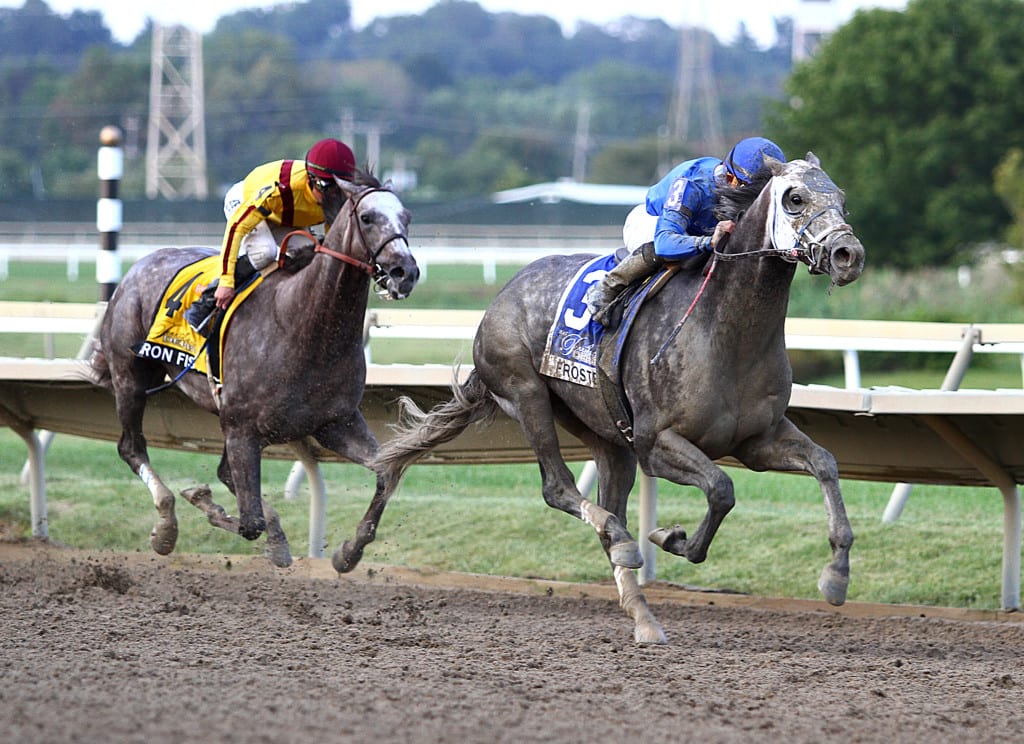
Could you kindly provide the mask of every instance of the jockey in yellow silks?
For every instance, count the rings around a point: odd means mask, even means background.
[[[278,259],[279,247],[270,227],[308,228],[325,222],[323,207],[324,194],[337,187],[334,177],[351,180],[356,167],[353,153],[347,145],[337,139],[323,139],[312,146],[304,160],[282,160],[266,163],[253,169],[245,179],[237,183],[226,193],[223,211],[228,221],[222,244],[220,276],[186,312],[185,317],[192,328],[201,332],[214,308],[226,309],[234,297],[237,284]]]

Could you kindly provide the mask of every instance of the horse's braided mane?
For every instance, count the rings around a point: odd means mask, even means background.
[[[769,168],[763,167],[754,174],[751,182],[732,188],[727,187],[720,189],[717,193],[714,211],[716,219],[720,221],[729,220],[738,222],[744,213],[756,199],[774,175]]]

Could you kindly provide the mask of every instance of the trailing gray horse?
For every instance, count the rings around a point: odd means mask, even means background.
[[[626,506],[638,463],[646,474],[701,489],[707,496],[708,512],[691,536],[678,526],[653,530],[650,539],[664,550],[698,563],[704,560],[717,529],[735,502],[732,480],[714,461],[730,455],[752,470],[804,471],[817,478],[824,496],[832,558],[820,574],[819,589],[831,604],[841,605],[846,599],[853,536],[840,492],[836,459],[797,429],[786,417],[793,376],[785,348],[784,327],[790,287],[798,261],[842,286],[857,279],[864,265],[864,249],[845,220],[845,198],[810,152],[805,160],[769,163],[756,188],[723,193],[718,216],[738,223],[723,251],[713,256],[703,272],[680,272],[642,305],[620,355],[624,406],[632,412],[631,431],[599,390],[539,373],[556,308],[570,280],[593,256],[549,256],[524,267],[500,292],[482,318],[473,347],[475,368],[463,385],[453,387],[454,398],[424,414],[409,400],[403,401],[403,422],[395,437],[383,444],[375,462],[386,483],[395,487],[404,470],[424,454],[500,410],[519,421],[539,463],[545,502],[592,525],[610,560],[624,610],[635,620],[634,639],[640,643],[665,643],[665,635],[649,609],[633,570],[643,565],[639,547],[626,528]],[[555,421],[587,445],[598,468],[597,503],[582,497],[559,450]],[[356,538],[335,551],[332,562],[338,571],[351,570],[372,536],[391,491],[378,492]]]
[[[217,397],[207,377],[179,365],[138,357],[130,348],[144,338],[159,310],[165,288],[181,268],[216,252],[203,248],[169,248],[152,253],[131,266],[109,302],[92,362],[97,382],[113,389],[122,430],[117,452],[150,490],[159,516],[149,541],[159,555],[173,552],[178,533],[174,496],[150,464],[142,424],[148,395],[164,386],[167,375],[201,408],[218,415],[226,444],[216,474],[237,498],[238,517],[229,516],[212,500],[208,486],[190,489],[181,494],[204,512],[211,523],[254,541],[267,530],[267,556],[278,566],[292,562],[288,543],[273,509],[261,497],[261,454],[266,446],[312,439],[355,463],[370,467],[378,445],[359,409],[365,385],[366,367],[363,346],[363,325],[371,276],[385,294],[395,299],[407,298],[419,279],[419,270],[407,244],[409,214],[397,196],[369,173],[357,173],[352,182],[337,180],[338,188],[329,190],[324,212],[332,226],[321,247],[303,252],[294,266],[271,272],[233,314],[223,355],[223,388]],[[378,477],[378,492],[385,487]]]

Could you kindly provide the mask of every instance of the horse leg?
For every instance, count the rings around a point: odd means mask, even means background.
[[[248,434],[225,430],[225,458],[230,470],[229,484],[233,486],[239,512],[239,525],[238,534],[249,540],[257,540],[266,528],[266,523],[261,494],[261,447],[257,438]]]
[[[809,473],[819,481],[828,517],[829,540],[833,556],[831,562],[824,567],[818,581],[819,591],[830,604],[838,606],[845,602],[849,583],[849,554],[854,538],[840,490],[837,464],[833,455],[815,443],[785,417],[771,436],[747,443],[735,454],[744,465],[753,470],[795,471]]]
[[[276,511],[263,496],[260,496],[260,507],[266,527],[266,544],[263,549],[263,554],[275,567],[284,568],[292,565],[292,550],[288,543],[288,538],[281,524],[281,518]],[[205,512],[211,524],[239,534],[241,527],[240,520],[225,515],[223,508],[214,503],[207,488],[208,497],[201,504],[193,503]],[[217,476],[230,492],[238,495],[237,487],[231,474],[231,465],[227,455],[227,445],[220,456],[220,463],[217,467]],[[241,511],[241,500],[238,505]],[[215,522],[213,515],[218,516]],[[259,456],[256,461],[259,465]]]
[[[273,565],[283,568],[292,564],[292,557],[289,544],[280,522],[280,517],[276,511],[265,498],[261,498],[262,509],[266,525],[266,543],[264,549],[264,554]]]
[[[644,564],[638,544],[626,528],[624,519],[583,497],[577,488],[572,474],[561,455],[549,392],[542,380],[519,378],[520,387],[514,391],[514,400],[496,396],[499,405],[518,420],[529,443],[537,456],[542,479],[542,493],[546,504],[585,521],[595,529],[613,565],[628,568],[639,568]]]
[[[735,503],[733,484],[728,475],[693,444],[672,430],[664,430],[658,435],[643,464],[645,472],[655,477],[661,477],[682,485],[692,485],[701,489],[705,494],[709,507],[694,534],[688,538],[685,531],[678,525],[671,528],[658,528],[649,535],[650,541],[668,552],[681,556],[694,563],[704,562],[709,547],[722,522]]]
[[[351,540],[346,540],[332,555],[332,565],[338,573],[347,573],[354,569],[362,559],[365,547],[375,539],[377,527],[389,500],[397,487],[399,478],[385,476],[384,472],[374,471],[376,476],[375,493]],[[373,470],[371,462],[378,449],[377,441],[360,412],[356,410],[349,419],[327,427],[316,434],[317,441],[351,461]]]
[[[208,485],[204,484],[187,488],[181,491],[181,496],[205,514],[209,523],[214,526],[236,534],[239,532],[239,524],[237,519],[228,515],[223,507],[212,501],[212,491]]]
[[[173,552],[178,535],[178,525],[175,512],[175,495],[162,481],[150,464],[146,440],[142,430],[142,423],[146,400],[145,390],[153,385],[143,376],[129,376],[132,382],[127,390],[120,386],[115,387],[116,407],[122,430],[118,445],[118,453],[150,491],[159,518],[150,532],[150,545],[158,555],[167,555]]]
[[[205,514],[209,524],[239,535],[240,523],[237,518],[229,516],[224,508],[212,500],[212,491],[206,484],[182,490],[181,495]],[[279,567],[291,566],[292,559],[286,535],[281,527],[279,515],[264,498],[260,500],[266,522],[267,540],[264,552],[271,563]],[[225,449],[218,466],[218,478],[234,493],[235,486],[230,474],[230,467]]]
[[[629,494],[635,482],[636,466],[636,457],[631,449],[578,433],[588,445],[597,467],[598,503],[612,513],[625,525],[627,521],[626,511]],[[668,643],[665,633],[651,611],[633,570],[612,563],[613,574],[620,599],[620,606],[634,622],[634,640],[638,645],[662,645]]]

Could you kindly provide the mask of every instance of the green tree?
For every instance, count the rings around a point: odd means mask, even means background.
[[[1024,79],[1024,4],[1016,0],[912,0],[904,12],[880,10],[860,11],[826,43],[815,58],[797,67],[787,83],[788,105],[775,107],[767,131],[792,158],[812,149],[847,194],[852,223],[868,247],[870,262],[898,266],[943,265],[963,258],[973,246],[1000,237],[1010,217],[993,190],[992,170],[1011,148],[1024,145],[1024,99],[1019,95]]]
[[[1012,216],[1012,222],[1007,229],[1006,241],[1011,245],[1019,250],[1024,250],[1024,150],[1017,148],[1011,149],[997,167],[994,174],[994,188],[1003,201]]]

